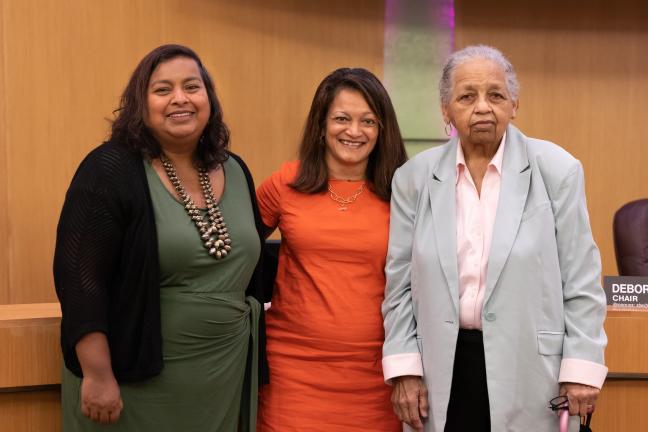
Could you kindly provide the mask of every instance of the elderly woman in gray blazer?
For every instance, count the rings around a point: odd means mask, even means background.
[[[393,181],[386,295],[383,305],[385,332],[383,366],[386,381],[393,385],[392,403],[400,419],[415,430],[432,432],[453,431],[557,431],[559,418],[548,408],[550,398],[564,394],[571,415],[591,413],[608,370],[604,365],[606,301],[600,283],[600,255],[592,237],[585,200],[583,170],[580,162],[554,143],[527,137],[509,122],[517,116],[519,86],[513,67],[500,51],[488,46],[470,46],[451,55],[445,65],[440,85],[442,110],[449,134],[456,128],[456,134],[448,143],[419,154],[396,172]],[[577,418],[569,426],[577,429]]]

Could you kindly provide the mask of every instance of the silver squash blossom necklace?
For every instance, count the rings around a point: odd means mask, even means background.
[[[207,170],[201,166],[197,167],[199,181],[206,204],[208,221],[205,221],[200,211],[186,191],[177,175],[175,167],[172,163],[164,154],[160,154],[160,160],[163,166],[167,176],[184,206],[185,210],[194,223],[200,234],[201,239],[210,256],[219,259],[226,257],[232,248],[227,226],[225,222],[219,207],[214,197],[210,179]]]

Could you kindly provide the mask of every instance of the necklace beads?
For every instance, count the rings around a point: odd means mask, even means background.
[[[181,201],[187,214],[194,223],[199,233],[204,246],[207,250],[209,255],[217,259],[225,258],[232,249],[228,229],[216,200],[214,197],[211,183],[208,172],[202,165],[197,167],[199,182],[205,202],[207,210],[207,220],[204,218],[192,199],[186,191],[179,178],[172,162],[163,154],[160,154],[160,160],[167,176]]]

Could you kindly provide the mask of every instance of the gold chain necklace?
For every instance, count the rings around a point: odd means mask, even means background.
[[[187,193],[182,184],[172,163],[164,154],[160,154],[160,159],[169,180],[173,186],[178,196],[184,205],[185,210],[196,226],[200,234],[201,239],[210,256],[219,259],[226,257],[231,250],[231,241],[226,223],[224,221],[222,214],[213,194],[211,183],[207,170],[201,166],[197,167],[199,181],[205,201],[207,209],[207,216],[209,222],[205,221],[199,210],[192,199]]]
[[[364,191],[365,183],[363,182],[359,188],[352,194],[344,198],[334,191],[330,183],[328,185],[329,197],[338,204],[338,211],[344,211],[348,210],[348,205],[353,204],[357,199],[360,194]]]

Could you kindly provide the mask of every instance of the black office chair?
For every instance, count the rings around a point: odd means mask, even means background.
[[[648,276],[648,199],[641,199],[624,205],[615,213],[613,227],[615,253],[619,275],[624,276]]]

